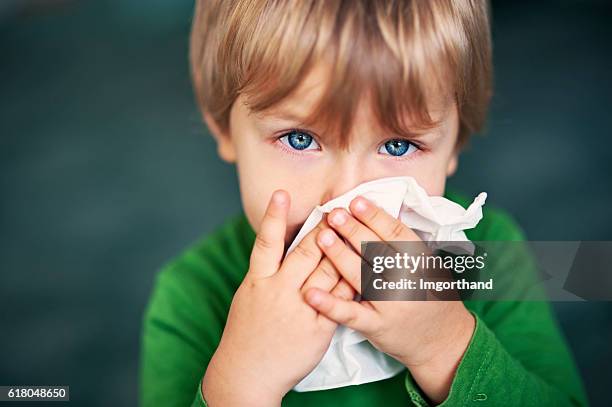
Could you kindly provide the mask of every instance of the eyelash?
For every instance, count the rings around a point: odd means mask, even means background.
[[[401,156],[396,156],[389,154],[380,154],[386,156],[385,159],[390,159],[396,161],[406,161],[414,159],[419,156],[426,151],[426,148],[422,145],[409,139],[400,137],[395,137],[386,140],[381,143],[377,147],[377,151],[388,142],[394,140],[404,140],[413,146],[417,150],[410,154]]]
[[[305,155],[309,155],[309,153],[306,153],[300,150],[293,149],[286,146],[281,140],[282,138],[287,136],[294,132],[303,133],[313,138],[314,141],[320,146],[321,144],[315,136],[308,131],[301,129],[295,128],[284,131],[280,136],[275,137],[274,144],[281,148],[285,152],[301,158],[304,158]],[[313,151],[311,150],[305,150],[308,151]]]
[[[314,141],[320,146],[321,144],[313,134],[306,130],[297,128],[293,128],[285,131],[279,136],[275,137],[275,145],[277,145],[286,152],[295,156],[304,157],[305,153],[285,146],[281,139],[289,135],[293,132],[298,132],[303,133],[313,138]],[[398,161],[413,159],[416,155],[417,156],[426,151],[426,148],[422,145],[409,139],[400,137],[395,137],[382,141],[376,148],[376,152],[386,143],[392,140],[404,140],[413,145],[417,150],[411,154],[400,156],[387,155],[391,159]],[[387,154],[380,154],[385,155]]]

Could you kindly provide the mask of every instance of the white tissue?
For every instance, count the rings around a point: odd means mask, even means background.
[[[418,234],[420,238],[432,247],[436,242],[447,241],[465,242],[467,251],[472,252],[471,245],[463,231],[475,227],[482,217],[482,206],[486,199],[486,193],[480,193],[467,209],[443,197],[428,196],[424,189],[411,177],[390,177],[364,183],[343,195],[315,208],[308,217],[287,251],[287,254],[319,223],[324,214],[340,207],[347,209],[351,201],[357,196],[361,195],[373,202],[394,217],[399,219]],[[375,348],[359,333],[345,326],[338,326],[329,347],[319,364],[301,381],[293,389],[302,392],[328,389],[377,381],[392,377],[404,369],[403,365],[396,360]]]

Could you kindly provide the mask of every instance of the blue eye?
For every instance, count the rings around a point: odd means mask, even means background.
[[[408,155],[418,150],[416,145],[404,139],[393,139],[386,142],[380,147],[378,152],[387,155],[398,156],[396,157]]]
[[[298,130],[294,130],[287,133],[278,139],[283,143],[283,144],[293,149],[298,150],[307,150],[318,149],[318,144],[313,137],[308,134]],[[308,148],[313,146],[315,148]]]

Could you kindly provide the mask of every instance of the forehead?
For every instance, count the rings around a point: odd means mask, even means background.
[[[316,108],[321,102],[326,90],[329,86],[330,76],[328,70],[321,64],[317,64],[314,68],[310,70],[294,91],[274,105],[266,109],[259,111],[250,111],[258,117],[278,117],[295,121],[302,122],[306,120],[309,116],[313,114]]]
[[[325,93],[333,86],[333,78],[330,66],[319,63],[312,68],[293,91],[287,96],[269,108],[259,111],[249,111],[260,119],[282,122],[289,122],[296,127],[314,128],[315,130],[332,129],[339,130],[333,121],[335,116],[328,114],[334,110],[334,106],[329,106],[329,95]],[[386,111],[381,111],[380,106],[376,106],[375,88],[365,86],[361,92],[354,92],[353,99],[349,102],[354,103],[351,125],[349,131],[351,140],[354,133],[372,132],[381,133],[389,135],[389,127],[386,119],[394,112]],[[449,117],[456,103],[449,93],[434,85],[435,81],[431,81],[427,91],[426,109],[428,113],[437,124],[441,124]],[[422,131],[432,128],[410,118],[410,112],[405,112],[400,121],[406,124],[405,133],[417,137]],[[326,112],[324,120],[320,120],[318,115],[322,111]]]

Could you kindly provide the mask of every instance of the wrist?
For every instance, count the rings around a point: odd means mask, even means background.
[[[268,407],[281,405],[283,394],[269,388],[261,377],[257,378],[247,372],[250,370],[238,367],[234,368],[228,363],[232,358],[225,358],[222,352],[218,349],[213,356],[207,368],[201,383],[201,387],[202,394],[206,402],[209,407],[228,406]]]
[[[416,364],[404,363],[410,371],[413,378],[432,401],[439,404],[447,398],[458,367],[468,347],[474,332],[476,322],[474,316],[460,303],[455,312],[449,312],[445,321],[441,321],[442,332],[436,336],[437,340],[430,343],[427,350],[423,349],[425,356],[421,363]]]

